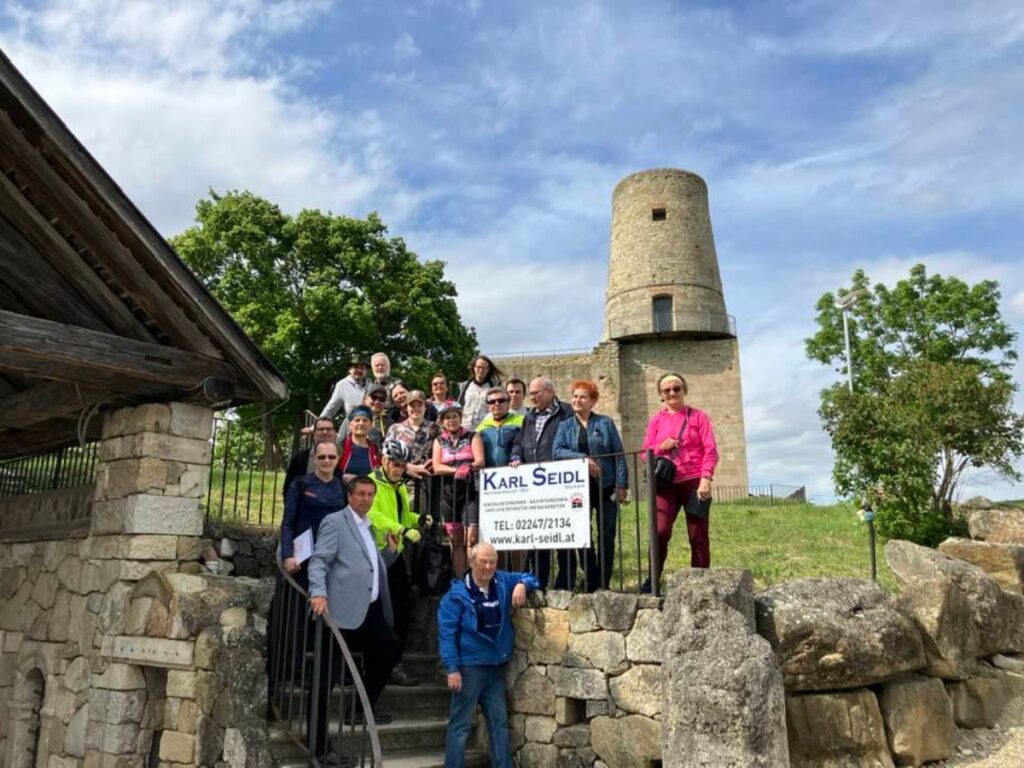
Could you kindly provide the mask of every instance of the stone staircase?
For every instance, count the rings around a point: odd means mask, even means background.
[[[448,722],[449,696],[444,675],[439,663],[431,622],[432,615],[428,607],[416,612],[409,635],[409,645],[403,657],[402,666],[410,674],[419,679],[419,685],[412,687],[387,686],[375,708],[394,717],[392,723],[377,726],[385,768],[444,768],[444,743]],[[313,765],[304,750],[298,746],[280,724],[272,724],[270,732],[271,752],[277,768],[304,768]],[[471,748],[467,755],[467,767],[482,768],[491,765],[485,750]],[[336,719],[329,724],[329,733],[336,738],[339,724]],[[471,737],[470,745],[476,741]]]

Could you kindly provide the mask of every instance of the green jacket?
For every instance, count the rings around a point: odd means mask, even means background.
[[[373,471],[371,476],[377,487],[373,503],[368,515],[371,524],[374,530],[376,542],[379,550],[387,546],[387,533],[391,533],[398,538],[399,552],[404,548],[405,540],[400,535],[402,528],[415,528],[418,524],[418,517],[412,510],[407,487],[405,481],[400,481],[397,486],[388,480],[383,470],[379,468]]]

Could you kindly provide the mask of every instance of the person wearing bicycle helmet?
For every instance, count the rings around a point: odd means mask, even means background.
[[[413,598],[408,559],[402,554],[406,543],[418,543],[421,538],[418,517],[413,513],[404,477],[407,465],[412,456],[408,445],[398,440],[388,440],[383,443],[381,465],[370,474],[376,486],[376,492],[368,516],[379,550],[387,547],[389,538],[398,541],[398,555],[387,567],[388,586],[391,597],[395,632],[404,651],[412,609]],[[404,686],[416,685],[418,681],[398,665],[392,671],[389,681],[393,684]]]

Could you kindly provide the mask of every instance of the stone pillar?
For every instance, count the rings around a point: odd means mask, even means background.
[[[210,442],[213,414],[211,409],[183,403],[159,403],[118,410],[105,417],[92,515],[91,533],[95,536],[113,534],[146,536],[146,547],[169,546],[172,537],[197,537],[202,534],[203,520],[199,502],[207,487],[211,454]],[[133,558],[131,551],[121,556]],[[156,537],[171,537],[162,542]]]

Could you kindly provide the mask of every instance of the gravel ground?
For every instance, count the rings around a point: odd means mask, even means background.
[[[958,729],[956,753],[949,759],[930,764],[935,766],[952,767],[970,766],[974,768],[1024,768],[1024,694],[1018,694],[1007,706],[995,727],[991,729]]]

